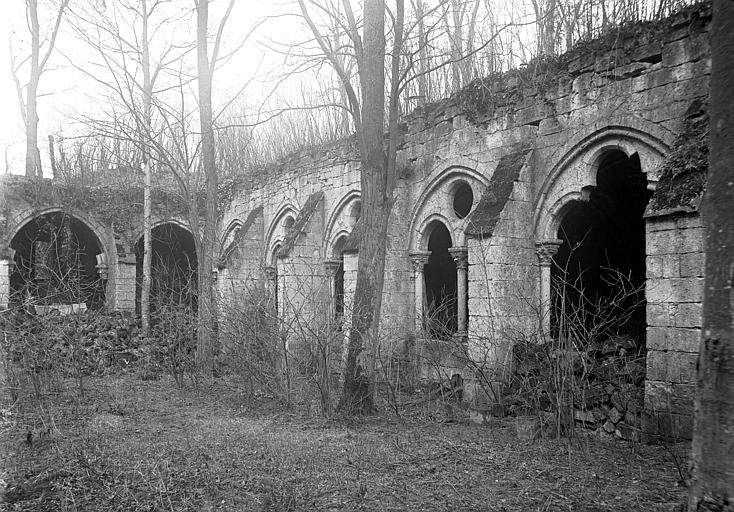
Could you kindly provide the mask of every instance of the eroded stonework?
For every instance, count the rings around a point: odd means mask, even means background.
[[[599,169],[611,155],[620,155],[638,165],[652,195],[661,177],[661,170],[691,114],[691,104],[706,105],[710,66],[708,42],[709,7],[704,5],[680,13],[651,31],[621,32],[607,47],[593,46],[570,54],[545,67],[513,73],[469,86],[467,91],[406,116],[398,158],[399,177],[390,219],[382,312],[382,354],[400,353],[415,363],[424,376],[437,371],[427,360],[438,353],[444,374],[462,373],[467,383],[473,379],[469,366],[457,356],[455,339],[442,347],[420,339],[429,315],[442,296],[439,267],[452,264],[456,276],[442,284],[458,301],[448,316],[474,360],[507,362],[514,332],[551,331],[552,262],[558,248],[561,222],[574,205],[588,203],[596,192]],[[353,145],[346,141],[290,156],[275,172],[265,172],[237,191],[220,219],[221,250],[215,281],[223,301],[249,286],[277,292],[278,314],[286,320],[296,315],[310,325],[339,321],[346,332],[356,275],[355,226],[359,229],[360,167]],[[647,349],[647,376],[645,384],[645,429],[650,433],[690,435],[693,389],[703,286],[703,230],[696,204],[688,193],[684,208],[669,203],[664,211],[650,211],[645,218],[645,282]],[[129,257],[116,246],[109,225],[99,232],[109,264],[108,300],[112,306],[130,310]],[[457,191],[472,199],[470,214],[461,211]],[[451,255],[452,260],[432,261],[432,245]],[[6,229],[13,234],[21,221],[10,215]],[[0,300],[7,295],[4,277],[0,275]]]

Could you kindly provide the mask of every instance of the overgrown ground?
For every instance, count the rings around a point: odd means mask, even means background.
[[[442,404],[420,404],[402,418],[385,415],[359,420],[324,420],[303,408],[291,408],[246,397],[234,386],[221,381],[199,386],[198,390],[177,389],[171,381],[142,381],[133,375],[91,380],[83,398],[73,388],[38,401],[26,395],[11,403],[6,394],[0,422],[0,487],[6,487],[0,510],[78,511],[153,511],[428,510],[506,511],[554,510],[678,510],[685,499],[686,489],[678,485],[679,474],[675,459],[686,455],[689,446],[682,444],[666,447],[635,444],[584,434],[568,439],[521,442],[516,437],[510,421],[499,420],[491,427],[473,425],[459,415],[447,423]]]

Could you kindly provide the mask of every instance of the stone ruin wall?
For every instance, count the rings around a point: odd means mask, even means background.
[[[592,43],[553,62],[477,84],[447,100],[421,108],[405,118],[398,160],[399,178],[390,223],[382,320],[386,354],[398,349],[411,358],[429,357],[427,345],[412,339],[420,322],[416,299],[431,222],[441,221],[450,229],[453,247],[465,247],[468,266],[468,344],[472,356],[505,361],[509,346],[508,332],[534,329],[549,289],[550,263],[559,222],[570,203],[581,200],[595,181],[600,158],[610,149],[638,155],[650,189],[661,179],[658,171],[682,130],[685,114],[694,100],[707,101],[710,63],[708,44],[709,5],[704,5],[682,12],[653,30],[621,31],[616,37]],[[336,241],[348,236],[354,224],[350,210],[359,196],[359,162],[348,140],[295,154],[252,179],[237,192],[220,222],[222,249],[216,272],[218,290],[227,301],[245,289],[267,292],[276,274],[286,318],[295,310],[312,324],[329,317],[330,283]],[[648,432],[690,434],[695,363],[700,325],[703,265],[703,234],[698,211],[689,208],[651,217],[646,221],[647,374],[645,397]],[[109,223],[97,222],[109,264],[108,305],[120,309],[134,308],[134,266],[130,244],[119,243]],[[461,181],[472,186],[475,209],[466,219],[458,219],[450,203],[453,189]],[[25,220],[24,207],[4,197],[3,220],[6,233],[14,233]],[[348,252],[344,255],[346,308],[354,288],[357,254]],[[467,369],[438,347],[448,373]],[[7,301],[7,272],[0,275],[0,299]],[[0,270],[9,264],[8,251],[1,253]],[[283,223],[289,216],[294,220],[297,233]],[[92,216],[79,212],[79,216],[93,224]]]
[[[509,75],[490,84],[483,93],[493,97],[475,109],[460,95],[413,112],[405,120],[403,141],[398,156],[399,178],[391,221],[386,268],[383,325],[397,348],[415,332],[415,273],[410,254],[426,250],[426,227],[433,218],[449,226],[454,246],[466,247],[468,253],[469,345],[476,359],[489,355],[501,361],[507,356],[507,332],[531,329],[537,322],[544,285],[544,248],[553,244],[560,217],[569,202],[582,199],[586,187],[595,185],[595,173],[601,156],[611,148],[638,155],[651,191],[660,178],[659,169],[681,130],[686,111],[694,100],[706,101],[708,93],[708,9],[704,7],[680,15],[653,38],[642,32],[616,39],[610,48],[581,51],[566,57],[548,76]],[[651,432],[674,430],[687,437],[690,433],[695,359],[700,325],[703,262],[701,221],[696,211],[673,212],[646,222],[648,355],[645,406],[651,413],[647,427]],[[292,274],[315,277],[323,307],[329,276],[323,262],[330,259],[336,230],[351,228],[347,223],[334,222],[345,199],[359,193],[359,164],[353,150],[346,142],[298,154],[281,164],[281,170],[241,192],[225,215],[223,227],[260,205],[263,209],[262,265],[267,258],[268,230],[282,206],[290,204],[296,213],[310,195],[321,191],[325,195],[307,225],[297,250],[283,260],[283,265],[292,265]],[[509,178],[512,182],[505,197],[495,198],[491,218],[456,219],[450,201],[452,183],[460,179],[472,185],[475,207]],[[498,170],[504,157],[521,154],[512,168]],[[489,233],[479,237],[469,223],[488,226]]]

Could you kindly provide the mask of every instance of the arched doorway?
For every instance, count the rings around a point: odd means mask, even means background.
[[[627,156],[623,151],[615,150],[604,155],[597,170],[597,186],[588,191],[588,200],[573,203],[563,217],[556,236],[563,241],[553,259],[551,278],[553,292],[551,314],[551,328],[553,332],[573,329],[585,331],[587,337],[625,334],[630,336],[644,348],[646,326],[644,293],[645,277],[645,225],[643,214],[651,194],[647,189],[647,180],[641,169],[638,155]]]
[[[445,224],[439,221],[435,221],[430,228],[427,246],[430,255],[424,269],[425,295],[425,315],[424,320],[425,328],[433,338],[444,338],[451,337],[458,329],[457,313],[457,269],[456,264],[449,250],[452,246],[451,234]]]
[[[44,214],[34,218],[23,226],[12,239],[10,245],[14,252],[14,267],[10,277],[11,305],[18,306],[24,304],[30,306],[77,305],[80,309],[101,309],[105,302],[105,275],[100,275],[99,269],[106,268],[104,253],[98,237],[84,222],[66,213],[59,211]]]
[[[164,223],[152,228],[152,275],[150,307],[152,313],[164,305],[189,307],[195,310],[197,302],[197,289],[198,265],[194,240],[192,234],[184,228],[174,223]],[[139,314],[142,285],[143,257],[143,242],[142,237],[136,245],[136,260],[137,264],[136,279],[136,308]]]

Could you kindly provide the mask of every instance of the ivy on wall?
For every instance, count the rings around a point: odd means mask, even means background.
[[[69,211],[74,210],[87,213],[101,222],[114,226],[116,232],[134,232],[142,225],[143,205],[143,188],[141,184],[123,184],[92,186],[62,183],[52,180],[13,176],[4,178],[4,203],[0,217],[0,224],[6,233],[13,209],[29,206],[40,211],[51,206],[60,206]],[[189,203],[178,192],[161,188],[155,188],[151,191],[154,215],[164,218],[178,217],[189,218]],[[199,195],[197,202],[197,211],[201,216],[204,212],[204,198]]]

